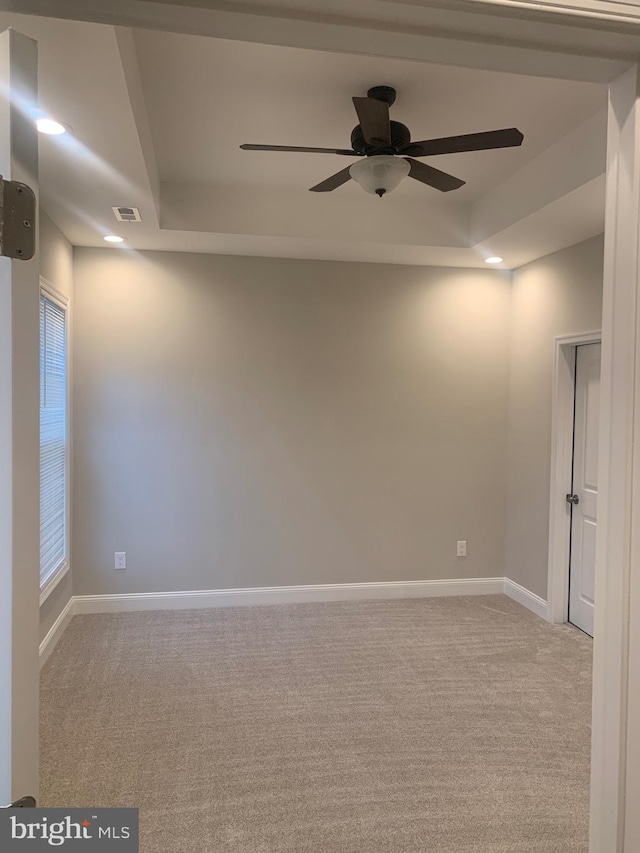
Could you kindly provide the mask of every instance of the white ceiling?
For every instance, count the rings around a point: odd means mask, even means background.
[[[103,245],[102,236],[119,230],[132,248],[475,266],[491,253],[502,254],[511,267],[597,233],[602,227],[606,89],[603,85],[475,70],[408,60],[312,50],[14,15],[0,14],[0,29],[11,25],[39,41],[41,107],[73,128],[65,137],[41,138],[41,202],[75,245]],[[399,92],[391,117],[407,124],[416,140],[517,125],[526,136],[520,149],[460,154],[428,159],[430,163],[468,181],[463,189],[446,195],[407,179],[392,195],[381,200],[367,195],[352,182],[329,194],[310,194],[307,188],[345,166],[348,159],[329,155],[249,152],[239,150],[241,142],[346,147],[356,119],[350,98],[377,84],[394,85]],[[144,220],[140,225],[117,226],[111,212],[111,205],[139,206]]]
[[[155,32],[138,31],[135,39],[158,164],[163,180],[170,182],[220,184],[306,189],[345,166],[349,161],[330,155],[248,152],[238,150],[241,142],[350,148],[350,134],[357,121],[350,97],[364,95],[373,84],[393,85],[399,94],[390,116],[408,125],[415,140],[515,126],[524,132],[526,141],[520,149],[478,152],[433,158],[433,164],[468,181],[455,195],[455,202],[471,202],[508,177],[603,106],[603,91],[591,84],[526,77],[408,61],[312,51]],[[414,181],[404,181],[398,194],[430,203],[435,192]],[[351,182],[340,192],[363,192]]]

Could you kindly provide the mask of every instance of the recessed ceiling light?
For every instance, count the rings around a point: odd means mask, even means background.
[[[41,133],[49,135],[60,135],[66,132],[65,126],[59,122],[53,119],[44,117],[36,120],[36,124],[37,130]]]
[[[498,256],[495,256],[485,259],[485,262],[491,264],[495,264],[503,262],[503,258]]]
[[[124,240],[125,239],[120,236],[114,235],[108,235],[104,237],[104,240],[111,243],[120,243],[124,241]]]

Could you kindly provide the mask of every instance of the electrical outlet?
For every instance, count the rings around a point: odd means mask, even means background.
[[[456,553],[457,557],[467,557],[467,541],[457,541],[457,549]]]
[[[126,565],[126,552],[115,552],[114,556],[115,558],[115,570],[125,570],[127,566]]]

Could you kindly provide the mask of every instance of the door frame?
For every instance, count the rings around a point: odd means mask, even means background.
[[[625,807],[640,800],[640,474],[640,181],[640,69],[637,46],[629,47],[628,35],[637,33],[637,16],[627,25],[620,22],[618,32],[598,28],[603,45],[583,41],[574,49],[574,41],[588,26],[597,27],[585,6],[608,18],[602,2],[564,3],[525,3],[533,10],[528,28],[528,41],[523,42],[521,20],[514,22],[513,0],[489,0],[485,3],[464,2],[468,12],[482,6],[493,15],[490,35],[486,28],[487,16],[462,16],[459,36],[456,28],[384,26],[378,21],[358,19],[357,9],[347,25],[329,16],[294,14],[264,3],[258,15],[253,6],[238,3],[232,12],[216,3],[189,4],[173,0],[155,4],[137,0],[115,3],[110,0],[21,0],[19,12],[132,27],[157,29],[333,52],[362,53],[502,71],[605,83],[609,86],[602,345],[598,534],[596,561],[596,596],[599,603],[595,618],[590,853],[632,853],[640,848],[640,809]],[[575,22],[570,39],[559,40],[556,26]],[[561,6],[567,14],[556,14],[552,27],[546,14]],[[416,5],[438,6],[437,0],[422,0]],[[620,48],[613,42],[619,35],[625,42]]]
[[[569,569],[571,530],[571,513],[566,502],[566,497],[572,481],[574,424],[576,353],[578,346],[602,342],[602,331],[593,331],[580,334],[559,336],[555,338],[553,392],[552,403],[552,427],[549,528],[548,582],[547,593],[547,620],[555,624],[568,623],[569,595]]]
[[[27,795],[38,796],[39,626],[39,330],[39,256],[37,251],[33,258],[27,261],[0,257],[0,683],[0,804]],[[0,172],[6,180],[19,180],[38,192],[38,148],[37,133],[28,114],[16,105],[37,101],[37,46],[35,41],[9,28],[0,34],[2,78],[6,91],[0,101]]]

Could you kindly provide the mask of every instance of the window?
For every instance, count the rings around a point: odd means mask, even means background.
[[[68,490],[67,359],[67,299],[42,283],[40,298],[40,577],[41,597],[50,591],[68,567]]]

